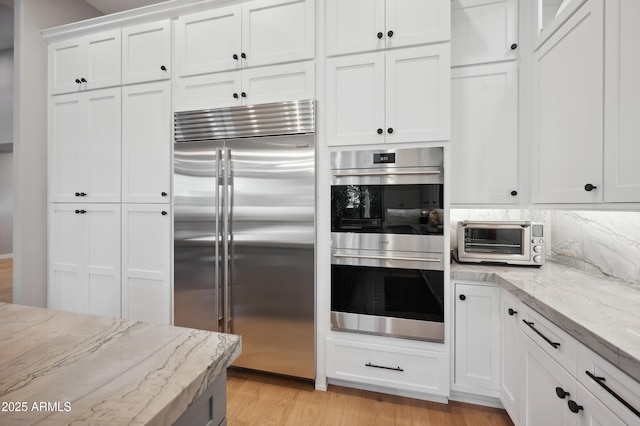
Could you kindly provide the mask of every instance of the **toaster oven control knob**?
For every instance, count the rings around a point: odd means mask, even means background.
[[[538,245],[536,245],[533,247],[533,251],[537,253],[541,253],[542,251],[542,247]]]
[[[533,257],[533,261],[536,263],[541,263],[542,261],[542,257],[540,255],[536,255]]]

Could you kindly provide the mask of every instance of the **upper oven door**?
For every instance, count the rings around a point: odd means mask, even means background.
[[[531,255],[531,235],[529,222],[494,223],[472,222],[458,222],[458,255],[461,260],[471,260],[475,259],[491,261],[529,260]]]

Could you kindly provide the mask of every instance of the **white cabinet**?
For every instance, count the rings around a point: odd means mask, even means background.
[[[49,94],[55,94],[120,85],[121,81],[121,29],[117,29],[50,44],[48,49],[49,77]]]
[[[176,95],[176,110],[181,111],[223,107],[315,98],[315,64],[312,60],[296,63],[254,68],[244,70],[181,78],[177,80]]]
[[[453,390],[488,396],[498,396],[500,371],[500,352],[499,348],[500,334],[500,287],[493,285],[455,283],[455,338]]]
[[[534,53],[534,65],[532,141],[532,202],[537,203],[596,203],[603,201],[603,166],[602,162],[603,146],[603,75],[604,9],[602,0],[588,0],[569,20]]]
[[[180,77],[272,64],[310,59],[315,56],[315,0],[255,0],[232,6],[220,8],[179,17],[176,23],[176,49],[178,72]]]
[[[122,83],[127,84],[166,79],[171,78],[171,24],[168,20],[127,27],[122,30]]]
[[[455,68],[451,70],[451,160],[452,164],[451,183],[451,202],[455,204],[517,204],[519,199],[518,170],[518,102],[517,65],[515,61]]]
[[[119,318],[121,314],[120,307],[120,204],[78,204],[56,203],[50,204],[49,213],[49,308],[60,310],[101,315]]]
[[[459,66],[515,59],[518,55],[518,13],[517,0],[451,0],[451,45],[452,51],[451,66]]]
[[[520,341],[519,320],[520,301],[507,290],[503,288],[501,291],[500,310],[501,322],[500,327],[501,331],[500,352],[501,367],[500,372],[500,400],[508,413],[515,424],[519,424],[520,385],[522,374],[522,365],[523,365]]]
[[[49,190],[49,200],[53,202],[120,202],[121,122],[121,88],[113,88],[51,97],[49,115],[49,165],[50,169]]]
[[[169,206],[159,205],[123,204],[122,209],[122,316],[127,319],[165,324],[171,324],[171,247],[172,243],[171,234],[171,218]]]
[[[640,101],[640,78],[640,51],[635,47],[640,37],[640,28],[637,24],[640,13],[640,2],[633,0],[608,0],[605,4],[606,8],[605,19],[605,116],[604,131],[605,138],[604,165],[604,198],[606,202],[640,202],[640,168],[636,162],[640,155],[640,144],[637,139],[640,132]]]
[[[450,5],[448,0],[326,0],[326,34],[327,52],[329,56],[370,51],[386,48],[403,47],[421,44],[449,41],[450,35]]]
[[[578,383],[575,399],[579,412],[577,416],[577,426],[626,426],[638,421],[637,419],[630,422],[624,422],[616,416],[614,412],[610,409],[591,393],[585,389],[585,387]]]
[[[172,127],[171,104],[171,82],[165,81],[123,87],[122,102],[122,203],[170,203],[171,169]]]
[[[448,42],[434,45],[332,58],[327,59],[327,145],[350,145],[448,140],[450,132],[450,52]]]

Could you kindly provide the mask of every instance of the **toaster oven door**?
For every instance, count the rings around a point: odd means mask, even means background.
[[[512,262],[530,261],[531,257],[530,224],[523,222],[496,224],[474,223],[460,223],[458,229],[458,257],[462,261]]]

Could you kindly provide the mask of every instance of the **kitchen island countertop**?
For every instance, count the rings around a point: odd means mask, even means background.
[[[600,276],[584,272],[574,268],[553,262],[548,262],[540,268],[465,264],[453,264],[451,268],[451,281],[460,280],[494,282],[507,289],[525,303],[546,317],[583,344],[635,379],[640,382],[640,289],[625,282],[604,276]]]
[[[0,424],[38,424],[47,425],[92,424],[96,425],[129,424],[137,425],[172,424],[219,377],[225,373],[227,367],[241,352],[241,340],[239,336],[178,327],[145,323],[10,304],[0,304]]]

